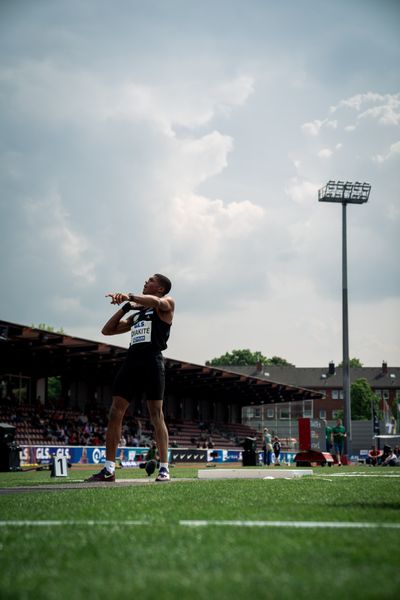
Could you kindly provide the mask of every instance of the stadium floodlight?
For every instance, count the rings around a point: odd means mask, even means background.
[[[326,186],[319,190],[318,195],[319,201],[328,202],[362,204],[367,202],[370,194],[371,186],[370,184],[357,182],[329,181]]]
[[[347,273],[347,217],[346,210],[347,204],[362,204],[368,201],[371,189],[371,185],[367,183],[336,181],[330,180],[318,193],[318,201],[323,202],[342,203],[342,304],[343,350],[343,384],[344,406],[344,423],[347,434],[346,442],[347,448],[347,455],[350,457],[352,450],[351,405],[350,392],[349,351],[348,318],[348,296]]]

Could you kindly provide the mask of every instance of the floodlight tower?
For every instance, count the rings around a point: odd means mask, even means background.
[[[350,388],[349,355],[348,312],[347,258],[347,216],[346,212],[347,204],[362,204],[368,201],[371,188],[371,184],[357,182],[329,181],[326,186],[320,189],[318,193],[318,200],[322,202],[333,202],[342,204],[342,319],[343,341],[343,384],[344,406],[344,424],[347,434],[347,455],[351,456],[352,448],[351,411]]]

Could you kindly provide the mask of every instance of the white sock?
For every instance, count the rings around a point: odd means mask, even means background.
[[[107,471],[113,474],[115,471],[115,462],[107,460],[105,462],[105,467]]]
[[[169,470],[168,466],[168,462],[166,463],[161,463],[160,461],[160,469],[163,468],[164,468],[168,471]]]

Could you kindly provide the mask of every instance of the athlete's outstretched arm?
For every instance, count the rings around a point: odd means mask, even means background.
[[[111,304],[120,304],[123,302],[128,300],[137,305],[148,308],[155,308],[162,312],[174,312],[174,300],[169,296],[160,297],[148,294],[140,294],[110,293],[105,296],[111,298]]]

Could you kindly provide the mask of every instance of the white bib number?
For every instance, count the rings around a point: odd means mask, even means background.
[[[151,341],[152,321],[146,320],[141,320],[133,324],[131,332],[131,345],[142,343],[150,343]]]

